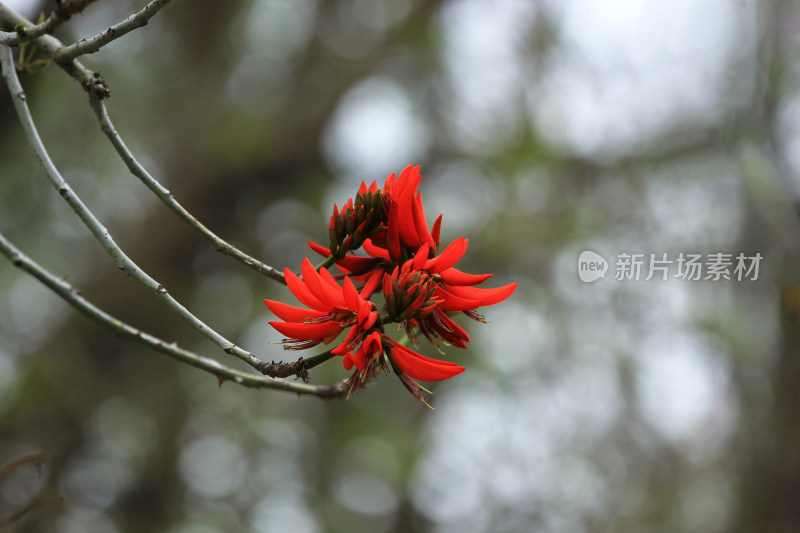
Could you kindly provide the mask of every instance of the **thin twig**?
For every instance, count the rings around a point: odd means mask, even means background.
[[[43,451],[29,454],[19,457],[0,467],[0,480],[2,480],[20,467],[29,464],[33,465],[39,472],[46,463],[49,457],[48,453]]]
[[[33,40],[41,36],[54,30],[64,20],[54,11],[41,23],[29,26],[23,23],[17,24],[14,30],[10,32],[0,31],[0,43],[9,46],[17,46],[25,42]]]
[[[4,44],[8,46],[15,46],[36,39],[44,34],[52,32],[62,23],[68,20],[75,14],[79,13],[87,6],[96,0],[62,0],[53,12],[44,20],[40,23],[36,24],[32,24],[28,22],[17,22],[14,27],[14,32],[4,32],[0,31],[0,44]]]
[[[138,28],[145,26],[153,16],[172,0],[152,0],[140,11],[131,15],[124,20],[110,27],[104,31],[88,39],[82,39],[68,46],[57,51],[54,56],[55,61],[59,63],[70,61],[82,55],[97,52],[100,48],[113,41]]]
[[[240,250],[215,234],[193,216],[172,196],[170,192],[151,176],[135,158],[122,140],[112,123],[105,107],[100,100],[108,97],[110,93],[108,86],[98,72],[92,72],[77,61],[57,64],[81,84],[91,96],[92,107],[100,122],[101,127],[131,172],[147,185],[156,195],[163,202],[185,222],[212,243],[216,250],[235,259],[269,278],[285,284],[283,273]],[[0,22],[4,21],[11,24],[31,24],[23,17],[0,2]],[[52,58],[64,46],[62,42],[46,34],[37,41]]]
[[[229,354],[236,356],[258,370],[266,365],[252,354],[239,347],[218,333],[190,312],[169,294],[166,288],[151,277],[134,263],[115,242],[109,232],[75,193],[61,175],[50,158],[39,136],[26,101],[26,97],[15,71],[10,48],[0,44],[0,60],[2,64],[2,72],[7,84],[19,118],[27,138],[45,172],[47,178],[107,252],[119,269],[146,287],[193,327]]]
[[[179,203],[170,192],[148,173],[132,154],[116,130],[109,116],[104,102],[95,98],[91,98],[90,103],[99,121],[102,130],[108,138],[132,174],[138,178],[166,205],[182,220],[213,244],[215,249],[223,254],[228,255],[260,273],[272,279],[285,284],[284,276],[281,272],[241,251],[218,236],[200,222]]]
[[[25,507],[0,522],[0,528],[5,528],[15,523],[45,507],[58,506],[63,505],[64,500],[62,496],[53,492],[47,491],[34,498],[34,500]]]
[[[100,76],[99,72],[94,72],[84,66],[80,62],[73,60],[58,64],[64,71],[80,83],[83,88],[94,98],[102,99],[110,96],[110,90],[104,79]],[[0,1],[0,23],[6,23],[13,26],[32,26],[32,23],[20,14]],[[36,40],[37,44],[51,57],[55,56],[56,51],[64,47],[63,43],[50,35],[41,35]]]
[[[293,381],[281,381],[269,377],[246,373],[223,365],[217,361],[191,352],[140,330],[110,315],[87,300],[69,283],[47,271],[19,250],[0,233],[0,252],[4,255],[17,267],[36,278],[80,312],[95,322],[122,337],[133,340],[179,361],[215,375],[221,382],[230,381],[246,387],[272,389],[327,398],[339,398],[345,395],[341,384],[319,386]]]

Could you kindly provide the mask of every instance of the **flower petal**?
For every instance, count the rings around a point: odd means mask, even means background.
[[[309,324],[298,322],[284,322],[272,321],[268,323],[278,331],[285,336],[292,339],[311,340],[323,339],[329,336],[340,332],[342,328],[333,321],[327,322]]]
[[[434,223],[432,228],[431,235],[434,245],[434,247],[437,251],[439,246],[440,241],[440,237],[441,225],[443,216],[441,213]]]
[[[315,296],[312,293],[303,281],[298,278],[292,271],[287,268],[284,271],[284,275],[287,285],[292,293],[300,302],[309,307],[321,311],[329,312],[333,310],[332,306],[324,304]]]
[[[435,296],[443,301],[437,306],[440,310],[448,311],[463,311],[475,309],[481,306],[481,299],[467,299],[453,294],[442,286],[436,287]]]
[[[389,260],[391,259],[389,251],[383,248],[376,246],[370,239],[366,239],[363,244],[363,247],[366,252],[374,258],[379,258]]]
[[[347,304],[347,308],[351,311],[356,312],[359,310],[360,304],[362,300],[359,295],[357,290],[352,282],[349,277],[345,277],[343,285],[343,293]]]
[[[330,249],[312,241],[308,241],[309,247],[315,252],[323,256],[323,257],[327,257],[331,255]]]
[[[498,288],[482,288],[462,286],[449,286],[447,289],[451,294],[461,298],[480,301],[480,306],[494,305],[503,301],[509,297],[514,291],[517,285],[515,282]]]
[[[450,268],[439,272],[443,282],[449,285],[456,285],[461,286],[466,285],[471,286],[479,284],[493,276],[493,274],[487,274],[477,275],[465,273],[454,268]]]
[[[401,259],[402,251],[400,240],[398,216],[397,210],[390,207],[388,219],[388,224],[386,232],[386,241],[388,250],[389,258],[398,261]]]
[[[413,270],[418,271],[422,269],[427,260],[429,254],[430,246],[428,243],[424,243],[417,251],[415,255],[412,260],[411,266]]]
[[[361,291],[360,296],[364,299],[368,299],[373,293],[380,283],[384,275],[383,270],[375,270],[370,276],[365,283]]]
[[[423,267],[424,269],[433,274],[441,272],[454,266],[463,256],[467,250],[468,240],[463,237],[460,237],[454,241],[439,255],[427,261]]]
[[[395,365],[411,378],[422,381],[439,381],[447,379],[463,372],[464,368],[454,363],[428,358],[400,344],[394,343],[390,350],[390,356]]]
[[[334,281],[336,288],[332,287],[325,282],[308,259],[304,258],[301,267],[301,271],[303,275],[303,280],[311,292],[321,302],[335,308],[344,309],[346,306],[341,289]]]
[[[414,200],[413,191],[409,194],[405,194],[393,200],[391,210],[397,213],[396,222],[397,223],[401,241],[409,247],[414,248],[418,247],[420,243],[416,229],[413,214],[413,204]]]
[[[270,310],[280,319],[289,322],[301,322],[306,318],[324,316],[328,313],[324,312],[296,307],[276,301],[265,299],[264,301]]]

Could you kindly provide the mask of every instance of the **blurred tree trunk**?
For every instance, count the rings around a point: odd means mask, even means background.
[[[749,441],[761,443],[757,450],[752,450],[746,459],[741,484],[741,500],[740,519],[732,530],[743,533],[767,532],[774,533],[795,533],[800,531],[800,420],[798,416],[800,412],[800,285],[784,288],[781,299],[783,348],[774,368],[772,385],[774,394],[772,408],[763,423],[753,428],[763,434]]]

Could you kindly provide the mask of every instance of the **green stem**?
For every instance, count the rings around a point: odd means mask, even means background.
[[[315,355],[304,360],[306,369],[309,370],[329,360],[335,356],[332,352],[332,350],[328,350],[328,351]]]
[[[328,268],[335,263],[335,258],[333,254],[331,254],[331,255],[324,259],[320,264],[316,266],[316,270],[318,271],[322,268]]]

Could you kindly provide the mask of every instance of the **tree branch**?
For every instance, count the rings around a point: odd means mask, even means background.
[[[63,20],[54,10],[50,16],[41,23],[29,26],[24,23],[18,23],[12,32],[0,31],[0,43],[9,46],[17,46],[25,42],[33,40],[41,36],[54,30]]]
[[[19,457],[0,467],[0,481],[5,478],[20,467],[31,463],[40,473],[42,468],[47,461],[49,456],[47,452],[38,452]]]
[[[16,110],[26,136],[45,172],[47,178],[107,252],[119,269],[146,287],[189,324],[216,344],[227,353],[237,357],[258,370],[266,365],[252,354],[239,347],[218,333],[190,312],[169,294],[165,287],[152,278],[132,261],[115,242],[109,232],[80,199],[60,174],[48,154],[38,134],[26,101],[26,97],[15,71],[11,49],[0,44],[0,62],[2,62],[2,74],[6,81]]]
[[[4,44],[8,46],[17,46],[22,43],[36,39],[44,34],[52,32],[62,23],[70,19],[73,15],[78,13],[95,0],[62,0],[53,12],[44,20],[40,23],[34,25],[27,21],[15,23],[14,32],[4,32],[0,31],[0,44]]]
[[[57,50],[53,57],[57,63],[69,62],[81,55],[97,52],[101,47],[113,41],[138,28],[145,26],[153,16],[172,0],[152,0],[140,11],[131,15],[124,20],[110,27],[103,32],[87,39],[82,39],[64,48]]]
[[[77,61],[72,60],[58,64],[64,71],[80,83],[83,88],[94,98],[103,99],[110,96],[110,89],[98,72],[93,72]],[[20,26],[33,25],[26,18],[0,1],[0,23],[4,22],[13,26]],[[63,43],[50,35],[41,35],[35,40],[49,56],[54,57],[57,50],[64,47]]]
[[[243,252],[218,236],[200,222],[179,203],[169,191],[150,175],[131,153],[116,130],[109,116],[104,102],[96,98],[91,98],[90,103],[99,121],[101,128],[120,156],[132,174],[138,178],[168,207],[181,219],[204,237],[221,253],[232,257],[245,265],[270,278],[284,284],[286,283],[283,274],[272,267]]]
[[[110,315],[87,300],[69,283],[47,271],[19,250],[0,233],[0,252],[4,255],[17,267],[33,276],[88,318],[124,338],[130,339],[184,363],[214,375],[222,382],[230,381],[246,387],[272,389],[327,398],[341,398],[345,396],[343,383],[321,386],[289,381],[282,381],[267,377],[246,373],[223,365],[215,360],[191,352],[140,330]]]
[[[217,235],[199,221],[180,204],[167,189],[148,173],[132,154],[120,137],[111,121],[106,108],[102,100],[110,95],[110,91],[105,81],[97,72],[93,72],[74,60],[66,63],[56,63],[75,79],[80,82],[90,95],[90,102],[104,132],[132,174],[139,178],[164,203],[180,218],[208,240],[218,252],[231,257],[271,279],[285,284],[284,276],[281,272],[240,250]],[[26,19],[0,2],[0,20],[13,24],[31,24]],[[64,47],[63,43],[48,35],[44,35],[37,41],[51,57]]]

